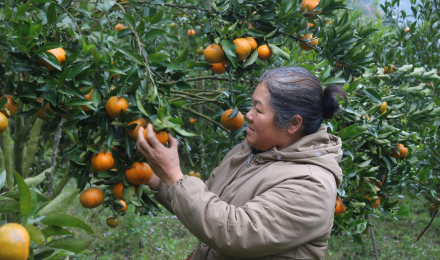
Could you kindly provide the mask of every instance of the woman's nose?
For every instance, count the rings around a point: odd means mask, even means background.
[[[251,109],[247,114],[246,112],[246,118],[250,121],[252,121],[253,117],[251,113]]]

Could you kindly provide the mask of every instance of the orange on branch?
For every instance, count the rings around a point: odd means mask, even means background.
[[[258,45],[256,41],[253,37],[246,37],[246,39],[249,43],[251,47],[251,52],[253,52],[256,48],[257,50]]]
[[[125,98],[121,97],[114,96],[110,98],[109,99],[106,103],[105,108],[106,112],[110,117],[115,118],[120,118],[120,115],[121,109],[126,113],[127,113],[128,103]]]
[[[141,126],[142,127],[145,129],[147,126],[147,121],[145,119],[141,118],[138,119],[127,124],[129,125],[126,126],[129,126],[133,124],[137,124],[137,125],[133,131],[127,129],[127,133],[133,140],[137,140],[138,134],[138,132]]]
[[[94,90],[92,89],[88,94],[84,95],[85,98],[91,101],[92,101],[92,95]],[[85,105],[80,105],[80,106],[83,110],[83,111],[87,112],[91,110],[92,109]]]
[[[92,167],[96,172],[100,172],[102,171],[111,169],[115,166],[115,162],[111,152],[107,150],[106,154],[102,149],[100,152],[93,155],[91,162]]]
[[[192,124],[195,124],[196,123],[196,119],[192,118],[188,121]]]
[[[237,55],[238,53],[239,61],[242,61],[246,59],[249,55],[251,51],[251,46],[248,40],[244,38],[238,38],[233,41],[233,42],[237,47],[236,51]]]
[[[115,216],[111,215],[106,218],[106,223],[109,227],[114,228],[118,226],[119,224],[119,219]]]
[[[161,143],[164,145],[167,143],[168,139],[168,133],[166,131],[160,130],[162,131],[154,131],[156,137],[159,141]],[[146,141],[148,141],[147,130],[145,127],[144,133],[144,137]]]
[[[385,101],[379,105],[382,105],[380,106],[381,114],[384,114],[387,110],[388,105],[386,101]]]
[[[434,212],[438,211],[437,210],[437,206],[435,204],[431,204],[429,207],[429,211]]]
[[[219,63],[212,63],[213,67],[210,69],[212,73],[217,74],[221,74],[225,73],[226,69],[225,63],[223,62]]]
[[[221,117],[221,122],[223,126],[227,129],[232,130],[237,130],[241,128],[244,124],[244,117],[242,113],[240,112],[238,112],[236,116],[233,118],[229,118],[229,116],[233,111],[233,109],[229,109],[224,112],[223,113]]]
[[[8,118],[2,113],[0,113],[0,134],[4,132],[7,129],[8,125]]]
[[[407,26],[404,30],[404,33],[408,33],[410,30],[409,26],[408,28]]]
[[[194,36],[195,34],[195,30],[193,29],[189,29],[187,33],[188,33],[189,36]]]
[[[7,98],[7,104],[5,105],[4,106],[5,109],[0,110],[0,113],[4,114],[5,116],[9,118],[9,117],[13,116],[17,113],[18,109],[18,104],[13,100],[12,96],[6,95],[4,95],[0,97],[0,100],[4,98]],[[7,112],[6,113],[7,108],[10,114],[9,116]]]
[[[258,47],[258,59],[263,60],[263,61],[268,59],[274,54],[268,45],[260,45],[262,46]]]
[[[63,66],[65,62],[65,58],[66,52],[61,48],[56,48],[46,51],[51,53],[58,59],[60,66]],[[38,58],[38,64],[39,64],[46,67],[50,72],[56,68],[54,67],[44,60],[39,57]]]
[[[301,3],[300,11],[303,12],[304,12],[307,6],[308,10],[307,12],[313,12],[314,8],[318,5],[320,1],[318,0],[303,0]],[[311,14],[306,14],[303,16],[307,17],[311,17],[315,16],[321,12],[322,11],[318,11]]]
[[[153,174],[153,172],[151,168],[148,163],[142,162],[135,162],[130,168],[126,170],[126,178],[128,182],[134,185],[140,185],[148,183],[148,182],[151,178]]]
[[[301,40],[311,39],[310,40],[308,43],[312,45],[317,45],[318,43],[318,39],[316,38],[312,38],[313,36],[313,34],[305,34],[305,35],[301,37]],[[301,49],[308,51],[314,49],[306,43],[304,42],[300,42],[299,45]]]
[[[122,24],[118,23],[120,24],[118,24],[115,26],[115,30],[119,31],[118,32],[126,28],[126,26]]]
[[[100,206],[104,201],[105,197],[104,192],[100,189],[95,187],[91,187],[83,191],[80,196],[80,201],[81,205],[85,208],[94,208]]]
[[[53,114],[56,112],[51,108],[49,103],[47,103],[44,107],[43,109],[39,109],[36,114],[37,117],[43,120],[48,120],[52,119],[52,117],[45,115],[45,111],[48,110]],[[44,101],[44,98],[41,98],[36,100],[41,103],[45,102]]]
[[[204,54],[204,56],[205,60],[209,63],[220,63],[224,61],[226,56],[222,48],[219,44],[215,44],[215,43],[210,45],[205,49]]]
[[[384,74],[388,74],[393,73],[395,72],[395,68],[397,68],[393,65],[388,65],[390,66],[385,66],[384,69]]]
[[[30,236],[26,228],[19,224],[15,223],[8,223],[0,226],[0,260],[27,260],[29,256],[30,242]]]
[[[406,157],[406,156],[408,152],[408,148],[404,147],[404,145],[402,144],[398,144],[397,147],[399,151],[400,154],[400,156],[394,148],[390,156],[395,158],[397,159]]]
[[[123,206],[118,208],[117,211],[122,213],[126,211],[127,209],[127,203],[123,200],[119,200],[119,201]]]
[[[346,211],[346,207],[342,204],[342,198],[338,196],[336,200],[335,214],[338,215],[345,212]]]

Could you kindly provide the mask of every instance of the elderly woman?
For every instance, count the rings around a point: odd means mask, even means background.
[[[159,192],[155,196],[156,200],[176,216],[200,241],[190,259],[324,259],[331,232],[337,191],[342,179],[342,172],[338,164],[342,156],[341,141],[338,137],[328,134],[325,126],[321,125],[323,119],[331,119],[339,106],[334,94],[342,95],[347,103],[345,93],[337,86],[328,87],[323,90],[317,78],[307,70],[299,67],[283,67],[268,71],[261,76],[252,98],[252,109],[245,115],[249,121],[246,139],[230,151],[217,168],[214,169],[206,183],[195,177],[184,176],[180,169],[176,138],[169,137],[169,148],[164,147],[156,139],[150,124],[147,128],[147,133],[150,143],[146,142],[142,134],[138,135],[137,148],[147,159],[155,174],[147,185]]]

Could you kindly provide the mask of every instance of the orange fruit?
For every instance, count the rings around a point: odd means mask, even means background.
[[[116,211],[123,213],[121,212],[125,212],[127,209],[127,205],[125,201],[123,200],[119,200],[120,203],[123,204],[123,207],[121,207]]]
[[[398,144],[397,147],[399,151],[400,155],[398,154],[396,150],[393,149],[392,154],[390,156],[395,158],[397,159],[406,157],[406,156],[408,152],[408,148],[404,147],[404,145],[402,144]]]
[[[249,22],[248,29],[253,29],[254,28],[252,24],[250,23]]]
[[[410,30],[409,26],[408,28],[407,26],[404,30],[405,33],[408,33]]]
[[[246,39],[249,43],[251,47],[251,52],[252,52],[256,49],[257,49],[258,44],[257,44],[256,40],[252,37],[246,37]]]
[[[111,76],[113,77],[112,78],[115,80],[119,78],[120,76],[120,74],[115,74]],[[113,60],[111,63],[114,64]],[[119,66],[118,65],[118,67],[119,67]]]
[[[385,66],[384,69],[384,74],[388,74],[393,73],[395,72],[395,68],[397,68],[393,65],[388,65],[390,66]]]
[[[120,118],[120,115],[121,109],[124,110],[125,113],[127,113],[128,103],[125,99],[126,98],[114,96],[110,98],[109,99],[106,103],[105,108],[106,112],[110,117],[115,118]]]
[[[434,212],[438,211],[437,210],[437,206],[433,204],[432,203],[429,207],[429,211]]]
[[[0,134],[4,132],[7,129],[8,125],[8,120],[6,116],[2,113],[0,113]]]
[[[204,51],[205,53],[204,49],[197,49],[197,55],[200,56],[204,55]]]
[[[367,116],[367,120],[370,120],[369,116]],[[365,116],[362,116],[362,119],[365,119]]]
[[[148,183],[148,182],[151,178],[153,174],[153,172],[151,168],[148,163],[142,162],[135,162],[130,168],[126,170],[126,177],[127,181],[134,185],[140,185]]]
[[[83,191],[80,196],[80,201],[81,205],[85,208],[94,208],[100,206],[104,201],[105,197],[104,192],[100,189],[95,187],[91,187]]]
[[[122,182],[120,183],[119,183],[115,185],[114,184],[113,190],[113,194],[115,197],[116,198],[121,200],[125,200],[123,196],[123,189],[124,187]],[[134,191],[136,192],[136,186],[132,186],[134,187]]]
[[[51,108],[49,103],[47,103],[44,107],[43,109],[39,109],[36,114],[37,117],[43,120],[47,120],[52,119],[52,117],[45,115],[45,111],[48,110],[53,114],[56,112]],[[44,99],[45,98],[43,98],[37,99],[38,102],[43,103]]]
[[[226,69],[225,63],[223,62],[219,63],[212,63],[213,67],[210,69],[212,73],[217,74],[221,74],[225,73]]]
[[[201,176],[198,172],[192,171],[191,172],[190,171],[188,175],[191,176],[193,176],[199,178],[201,178]]]
[[[139,128],[142,127],[145,129],[147,126],[147,121],[142,118],[140,118],[136,120],[129,123],[128,124],[127,126],[129,126],[133,124],[137,124],[137,125],[133,131],[127,129],[127,133],[133,140],[137,140]]]
[[[313,23],[307,23],[309,24],[309,28],[311,28],[315,26]]]
[[[335,214],[338,215],[345,212],[346,211],[346,207],[342,204],[342,198],[338,196],[336,200]]]
[[[195,34],[195,30],[193,29],[189,29],[187,33],[188,33],[189,36],[194,36]]]
[[[5,109],[0,110],[0,113],[3,113],[6,117],[10,117],[15,115],[17,113],[18,109],[18,104],[14,101],[12,97],[8,95],[4,95],[0,97],[0,99],[7,98],[7,104],[3,106],[6,108],[6,109]],[[6,111],[7,108],[8,110],[10,114],[9,116]]]
[[[154,131],[156,137],[159,141],[161,143],[164,145],[167,143],[168,139],[168,133],[165,131]],[[144,133],[144,137],[147,142],[148,140],[147,133],[147,129],[145,127]]]
[[[320,1],[318,0],[303,0],[301,3],[300,11],[302,12],[305,11],[306,7],[308,7],[308,11],[306,12],[312,12],[317,5],[318,7],[318,5]],[[303,15],[306,17],[312,17],[317,15],[321,11],[318,11],[313,14],[309,14]]]
[[[188,121],[192,124],[195,124],[196,123],[196,119],[192,118]]]
[[[232,118],[227,117],[233,112],[233,109],[228,109],[222,114],[221,118],[221,122],[224,127],[230,130],[237,130],[241,128],[244,124],[244,117],[242,113],[240,112],[237,113],[236,117]]]
[[[204,52],[204,56],[205,60],[209,63],[220,63],[224,61],[226,56],[222,48],[219,44],[214,43],[214,44],[209,45],[205,50]]]
[[[239,61],[242,61],[246,59],[249,55],[251,51],[251,46],[248,40],[244,38],[238,38],[233,41],[233,43],[237,46],[236,53],[237,53],[239,57]]]
[[[5,260],[27,260],[29,256],[30,242],[30,237],[28,232],[25,227],[19,224],[15,223],[8,223],[0,226],[0,259]]]
[[[88,94],[84,95],[85,98],[91,101],[92,101],[92,94],[94,90],[92,89]],[[83,110],[83,111],[87,112],[91,110],[92,109],[85,105],[80,105],[80,106]]]
[[[372,203],[372,207],[376,209],[377,209],[379,204],[380,204],[380,197],[379,197],[375,200],[376,201]],[[368,195],[364,196],[370,201],[373,199]]]
[[[118,226],[119,224],[119,219],[115,216],[111,215],[106,218],[106,223],[109,227],[114,228]]]
[[[100,152],[93,155],[91,162],[92,167],[94,171],[99,172],[113,168],[115,166],[115,162],[111,152],[107,150],[106,154],[102,149]]]
[[[318,39],[316,38],[312,38],[313,34],[306,34],[300,38],[302,39],[300,40],[310,39],[309,44],[316,45],[318,44]],[[312,50],[313,48],[306,43],[304,42],[300,42],[299,45],[301,49],[306,50]]]
[[[342,68],[343,66],[344,65],[340,63],[336,63],[336,65],[337,67]]]
[[[118,32],[126,28],[126,26],[122,24],[118,23],[120,24],[118,24],[115,26],[115,30],[119,31]]]
[[[66,52],[61,48],[56,48],[46,51],[51,53],[58,59],[60,66],[63,66],[65,62],[65,58]],[[38,64],[44,66],[50,71],[54,70],[55,68],[44,60],[39,57],[38,58]]]
[[[381,109],[381,114],[384,114],[387,110],[387,106],[388,106],[386,101],[385,100],[382,104],[381,102],[380,111]]]
[[[263,60],[263,61],[268,59],[274,54],[268,45],[260,45],[262,46],[258,47],[258,59]]]

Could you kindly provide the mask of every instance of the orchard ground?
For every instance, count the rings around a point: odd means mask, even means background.
[[[107,208],[100,213],[101,207],[90,210],[83,208],[76,199],[75,204],[68,213],[78,217],[94,228],[96,237],[95,243],[82,253],[75,255],[70,259],[98,259],[102,260],[109,259],[174,259],[178,260],[186,259],[195,247],[198,241],[180,222],[177,218],[162,207],[160,212],[153,213],[149,216],[140,216],[135,213],[133,205],[129,207],[125,216],[119,216],[120,224],[115,228],[108,227],[105,222],[107,216],[114,214]],[[436,217],[424,236],[415,244],[416,238],[427,225],[431,219],[431,214],[426,207],[422,206],[425,200],[411,202],[411,214],[407,217],[400,217],[396,222],[382,215],[380,219],[375,219],[371,221],[375,228],[376,243],[379,253],[379,259],[439,259],[440,251],[440,217]],[[374,259],[374,252],[368,227],[362,236],[364,243],[363,247],[356,243],[346,234],[330,237],[327,260],[346,259]],[[72,181],[69,188],[74,188]]]

